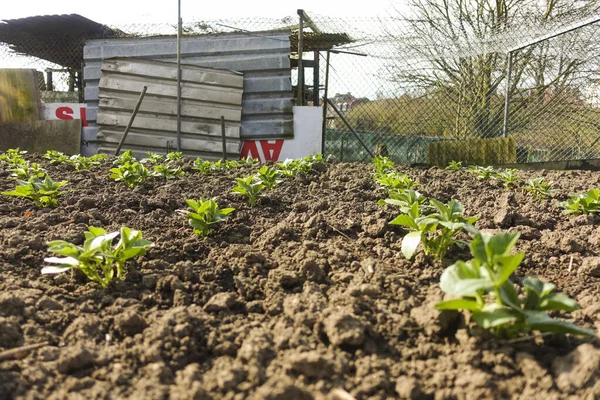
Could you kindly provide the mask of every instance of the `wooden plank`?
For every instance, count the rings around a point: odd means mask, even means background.
[[[147,95],[167,97],[171,99],[176,99],[177,95],[177,89],[176,82],[167,81],[145,80],[143,78],[131,76],[122,76],[106,74],[100,79],[100,97],[105,97],[112,96],[114,91],[123,92],[140,93],[144,86],[148,86]],[[211,102],[236,105],[241,101],[242,95],[241,89],[236,90],[234,89],[209,86],[196,85],[187,83],[182,86],[182,99]]]
[[[136,116],[132,127],[136,129],[151,131],[160,131],[175,137],[176,127],[176,117],[167,118],[167,117],[158,119],[153,116],[145,116],[144,114]],[[221,129],[220,124],[205,122],[194,122],[183,120],[181,122],[181,132],[184,134],[221,137]],[[130,118],[130,114],[122,112],[118,113],[109,113],[99,114],[97,122],[101,131],[108,130],[117,130],[117,126],[122,134]],[[229,124],[226,129],[226,137],[236,138],[240,138],[240,124],[236,123],[235,125]]]
[[[4,151],[11,148],[19,148],[31,152],[45,153],[48,150],[55,150],[63,152],[67,154],[79,154],[80,148],[82,123],[81,120],[43,120],[39,121],[19,122],[8,122],[0,123],[0,151]]]
[[[209,119],[217,121],[223,116],[229,121],[240,123],[241,118],[241,107],[216,107],[214,105],[206,105],[196,102],[191,102],[186,100],[181,102],[181,115],[183,119],[187,117]],[[148,113],[161,114],[160,118],[164,118],[169,115],[176,116],[177,112],[177,106],[175,102],[166,102],[162,99],[154,96],[145,96],[139,110],[140,113]],[[114,96],[109,98],[101,97],[99,105],[105,113],[111,113],[117,110],[133,110],[136,104],[138,95],[134,94],[119,93]]]
[[[166,148],[173,147],[175,141],[175,137],[164,135],[149,135],[146,133],[141,133],[130,131],[123,147],[127,149],[146,146],[161,148]],[[182,151],[190,150],[195,151],[213,152],[217,153],[222,151],[222,144],[221,140],[204,140],[196,137],[192,138],[182,136],[181,141],[181,147]],[[118,144],[122,136],[122,132],[102,131],[104,145],[109,143]],[[239,140],[228,140],[226,144],[228,153],[235,153],[239,147]]]
[[[11,122],[34,121],[40,120],[41,110],[38,91],[37,72],[32,69],[0,69],[0,122]]]
[[[175,81],[177,78],[177,68],[170,63],[137,59],[106,59],[101,66],[103,72],[117,72],[121,74],[136,75],[146,78],[150,77],[155,78]],[[188,83],[224,86],[228,86],[234,88],[239,91],[239,88],[243,86],[243,74],[235,71],[210,68],[186,64],[182,64],[182,82]]]

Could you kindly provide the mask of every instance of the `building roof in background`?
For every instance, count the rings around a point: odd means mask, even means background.
[[[18,19],[0,20],[0,41],[8,44],[12,50],[18,53],[43,59],[67,68],[79,70],[83,59],[83,46],[86,40],[91,39],[109,38],[127,36],[122,32],[91,20],[77,14],[69,14],[67,15],[56,15],[36,16]]]

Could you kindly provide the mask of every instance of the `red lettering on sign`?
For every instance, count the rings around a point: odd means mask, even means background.
[[[82,125],[83,127],[87,127],[88,125],[86,113],[86,109],[85,107],[81,107],[80,110],[80,116],[82,121]]]
[[[249,156],[254,159],[259,159],[260,161],[260,158],[256,142],[252,141],[244,141],[240,152],[241,159],[247,159]]]
[[[265,159],[265,161],[278,161],[279,157],[284,141],[285,140],[275,140],[273,144],[266,140],[261,140],[260,143]]]
[[[56,116],[58,119],[65,120],[72,120],[73,118],[72,113],[73,115],[73,111],[74,110],[69,107],[58,107],[56,110]]]

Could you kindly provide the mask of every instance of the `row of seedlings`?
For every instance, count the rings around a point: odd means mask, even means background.
[[[552,318],[548,312],[570,312],[580,308],[576,302],[565,294],[557,292],[555,284],[543,282],[536,278],[528,278],[513,282],[511,277],[523,260],[525,253],[515,251],[519,233],[502,232],[494,234],[480,231],[472,225],[477,219],[463,216],[463,206],[454,200],[444,204],[434,199],[426,199],[412,188],[417,186],[409,177],[399,173],[389,159],[380,157],[373,160],[376,181],[388,189],[389,198],[380,203],[397,205],[402,213],[390,222],[409,229],[402,242],[402,253],[410,259],[420,243],[427,253],[441,260],[448,247],[456,243],[468,245],[472,258],[467,261],[458,261],[444,269],[440,279],[440,288],[452,299],[441,301],[434,306],[441,310],[463,310],[470,313],[473,322],[500,337],[511,338],[534,331],[565,333],[596,337],[596,333],[566,321]],[[465,242],[455,240],[454,235],[461,231],[469,233],[473,239]],[[393,188],[384,184],[391,181],[400,181],[411,183],[405,188]]]

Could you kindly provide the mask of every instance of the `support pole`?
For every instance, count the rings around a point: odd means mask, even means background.
[[[354,135],[361,144],[363,147],[371,157],[371,158],[375,158],[373,153],[367,146],[360,136],[355,131],[347,120],[332,101],[328,99],[328,102],[336,113],[337,113],[348,128]]]
[[[314,51],[313,79],[313,106],[318,107],[320,98],[320,68],[319,51]]]
[[[507,67],[506,86],[505,99],[504,120],[503,133],[502,135],[505,139],[508,135],[509,125],[510,97],[511,85],[511,80],[513,65],[513,52],[509,52],[508,54]]]
[[[299,19],[298,47],[298,74],[297,101],[297,105],[300,106],[304,105],[304,79],[303,56],[303,34],[304,12],[301,8],[297,12],[300,18]]]
[[[141,92],[135,107],[133,111],[128,124],[120,141],[114,154],[114,156],[118,156],[121,149],[126,139],[140,107],[147,90],[147,86],[144,86],[142,92]]]
[[[226,141],[226,134],[225,117],[221,115],[221,124],[222,144],[222,157],[223,161],[227,161]]]
[[[328,87],[329,77],[330,55],[330,51],[327,51],[326,61],[325,78],[324,92],[323,101],[323,110],[322,131],[321,154],[325,155],[326,134],[327,122],[326,117],[327,119],[328,99]]]
[[[177,142],[176,146],[178,152],[181,151],[181,82],[182,78],[181,65],[181,42],[182,30],[181,7],[181,0],[178,0],[178,19],[177,42],[176,56],[177,60],[177,125]]]

